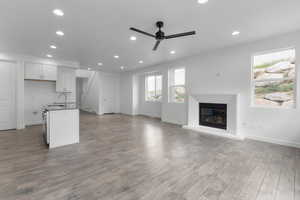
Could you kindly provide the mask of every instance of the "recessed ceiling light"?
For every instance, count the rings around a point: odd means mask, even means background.
[[[58,9],[54,9],[53,11],[53,15],[54,14],[58,16],[64,16],[64,12],[62,10]]]
[[[60,31],[56,31],[56,34],[59,36],[64,36],[64,32]]]
[[[98,66],[102,66],[104,64],[100,62],[99,61]]]
[[[54,45],[50,45],[50,48],[54,49],[58,48]]]
[[[120,68],[121,70],[125,70],[123,69],[126,67],[122,66]]]
[[[45,55],[49,58],[52,58],[53,56],[49,54]]]
[[[141,60],[138,62],[141,64],[145,63]]]
[[[233,37],[234,36],[236,36],[240,35],[240,31],[236,31],[232,32]]]
[[[204,4],[208,2],[208,0],[198,0],[199,5],[200,4]]]
[[[134,36],[132,36],[131,35],[130,40],[135,41],[138,39]]]
[[[118,59],[120,57],[118,55],[114,55],[114,58]]]
[[[169,52],[171,53],[169,54],[175,54],[177,52],[173,50]]]

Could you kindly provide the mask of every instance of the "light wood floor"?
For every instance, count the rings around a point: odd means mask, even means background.
[[[0,132],[0,200],[93,200],[98,199],[107,200],[218,200],[300,200],[300,149],[291,148],[248,140],[243,142],[209,136],[182,129],[178,126],[162,123],[155,119],[117,115],[97,116],[85,113],[81,115],[81,143],[49,151],[42,143],[41,126],[34,126],[21,131],[12,131]]]

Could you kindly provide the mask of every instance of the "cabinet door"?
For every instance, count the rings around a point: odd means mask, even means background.
[[[58,67],[57,72],[56,90],[58,92],[64,92],[66,90],[65,85],[65,71],[63,67]]]
[[[43,78],[44,80],[55,81],[57,80],[57,67],[53,65],[43,65]]]
[[[65,77],[65,84],[67,85],[65,85],[67,89],[68,92],[72,92],[73,94],[75,92],[76,80],[76,74],[74,70],[69,70]]]
[[[59,67],[57,71],[57,79],[56,88],[57,92],[70,92],[74,93],[75,91],[75,81],[76,77],[75,70],[63,67]]]
[[[42,73],[42,69],[43,65],[42,64],[34,63],[27,63],[25,64],[25,68],[24,72],[25,70],[24,78],[26,79],[39,80],[43,78]]]

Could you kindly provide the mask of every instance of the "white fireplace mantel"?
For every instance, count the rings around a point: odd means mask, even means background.
[[[240,133],[239,128],[239,122],[238,118],[239,114],[239,94],[191,94],[188,98],[188,124],[182,128],[189,129],[200,132],[229,138],[243,140],[244,136]],[[199,125],[199,103],[214,103],[227,104],[227,128],[226,130],[208,127]]]

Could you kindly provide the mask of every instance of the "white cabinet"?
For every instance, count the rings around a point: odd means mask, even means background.
[[[25,66],[25,79],[39,80],[42,79],[42,69],[43,65],[42,64],[34,63],[26,63]]]
[[[64,67],[59,67],[57,71],[57,75],[56,90],[58,92],[68,92],[75,93],[76,81],[76,75],[75,70],[70,68]]]
[[[43,76],[44,80],[56,81],[57,79],[57,68],[56,66],[48,65],[43,65]]]
[[[79,134],[79,110],[77,109],[72,109],[70,110],[58,110],[48,111],[47,116],[47,137],[49,144],[49,148],[54,148],[58,147],[72,144],[79,143],[80,139]]]
[[[56,81],[57,77],[57,67],[53,65],[49,65],[37,63],[26,63],[25,66],[25,73],[24,75],[25,79],[34,80],[43,80],[52,81]]]

